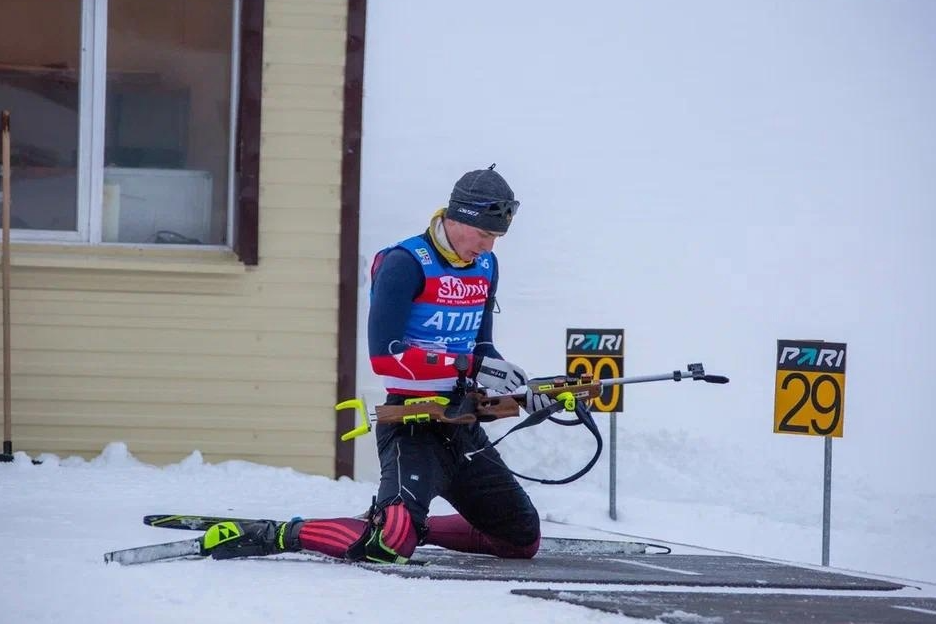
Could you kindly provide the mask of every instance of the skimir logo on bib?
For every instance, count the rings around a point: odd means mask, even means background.
[[[459,278],[451,276],[443,276],[440,279],[438,294],[439,299],[456,299],[460,300],[470,298],[486,298],[488,293],[488,284],[482,280],[477,283],[467,283]]]

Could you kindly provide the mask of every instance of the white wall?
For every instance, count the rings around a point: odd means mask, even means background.
[[[764,464],[795,465],[821,479],[821,440],[772,434],[776,339],[806,338],[848,342],[845,438],[835,442],[835,473],[932,491],[936,427],[929,384],[936,378],[931,247],[936,240],[936,3],[925,0],[661,1],[506,2],[479,0],[463,4],[408,0],[368,5],[364,129],[361,246],[365,266],[381,246],[420,231],[463,172],[496,162],[523,204],[509,235],[496,248],[502,268],[495,336],[503,353],[538,375],[562,372],[564,328],[583,325],[627,328],[627,374],[662,373],[696,360],[733,379],[728,387],[659,384],[629,389],[622,436],[630,424],[671,429],[718,444],[757,447]],[[370,372],[362,323],[359,385],[375,403],[382,395]],[[358,477],[376,478],[372,437],[358,446]],[[366,311],[366,271],[362,271],[362,318]]]

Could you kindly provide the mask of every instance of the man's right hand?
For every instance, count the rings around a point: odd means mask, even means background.
[[[507,361],[486,356],[481,361],[476,378],[476,382],[483,387],[501,394],[512,394],[520,387],[527,384],[527,375],[522,368]]]

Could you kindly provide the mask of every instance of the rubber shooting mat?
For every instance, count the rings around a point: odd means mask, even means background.
[[[839,624],[846,622],[853,624],[915,624],[936,623],[936,599],[835,595],[712,593],[597,591],[514,589],[513,594],[555,600],[626,616],[664,622],[717,622],[721,624],[761,624],[768,622],[779,624]]]
[[[606,547],[596,546],[589,551],[578,544],[574,551],[549,546],[531,560],[501,559],[490,556],[460,553],[436,548],[418,548],[414,557],[426,565],[372,565],[367,567],[378,572],[408,577],[444,579],[547,582],[552,583],[597,583],[602,584],[708,586],[775,588],[807,588],[829,590],[894,590],[904,587],[895,583],[835,572],[799,567],[736,556],[637,554],[622,552],[609,552]],[[614,542],[599,542],[596,544],[618,544]]]

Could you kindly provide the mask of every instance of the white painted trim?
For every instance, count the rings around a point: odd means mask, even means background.
[[[88,206],[90,206],[92,180],[90,164],[94,131],[93,118],[93,85],[88,78],[94,74],[94,29],[96,9],[96,0],[83,0],[81,9],[79,73],[79,127],[77,172],[76,231],[72,233],[78,241],[87,241]],[[57,240],[57,236],[43,236],[43,231],[30,230],[21,232],[21,238],[27,240],[40,238]]]
[[[231,70],[230,74],[231,86],[230,101],[228,169],[227,198],[227,223],[225,243],[227,247],[233,249],[236,195],[236,178],[237,134],[240,67],[241,0],[232,0],[233,8],[231,58]]]
[[[35,241],[40,242],[65,242],[70,243],[79,242],[83,242],[78,231],[69,231],[22,229],[15,229],[10,232],[11,242],[30,242]]]
[[[79,220],[79,231],[85,230],[87,235],[82,238],[93,244],[101,243],[102,231],[105,125],[107,65],[107,26],[108,0],[94,0],[95,4],[93,47],[94,64],[91,77],[92,91],[92,103],[91,110],[93,131],[91,136],[89,168],[90,180],[87,209],[85,213],[87,218],[83,223]]]

